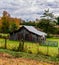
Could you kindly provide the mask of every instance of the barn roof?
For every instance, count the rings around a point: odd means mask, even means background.
[[[42,32],[38,30],[33,26],[28,26],[24,25],[20,27],[20,29],[14,31],[9,34],[14,33],[18,33],[16,32],[21,31],[19,30],[23,28],[21,27],[23,27],[29,31],[30,32],[40,36],[46,36],[48,35],[44,32]]]
[[[25,28],[29,31],[38,35],[43,36],[45,35],[46,37],[47,34],[36,29],[35,27],[31,26],[26,26],[24,25]]]

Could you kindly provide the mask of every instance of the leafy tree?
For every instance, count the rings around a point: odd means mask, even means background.
[[[12,32],[16,30],[17,30],[18,27],[17,26],[15,23],[11,23],[10,27],[9,31],[10,29],[10,32]]]
[[[34,22],[30,21],[29,21],[27,22],[23,22],[22,25],[24,25],[35,26],[35,22],[33,21]]]
[[[39,23],[37,24],[37,28],[38,27],[42,29],[44,29],[42,30],[49,34],[50,33],[56,34],[54,33],[56,33],[56,29],[50,22],[50,20],[46,19],[41,19]]]
[[[8,33],[9,31],[9,23],[8,18],[11,16],[7,13],[9,12],[3,11],[3,15],[1,19],[2,21],[1,32],[4,33]]]
[[[41,19],[46,19],[50,20],[50,23],[54,25],[56,25],[56,20],[52,11],[51,13],[49,10],[50,9],[46,10],[45,10],[43,14],[44,15],[40,17],[44,17]]]
[[[59,24],[59,17],[57,17],[56,19],[57,21],[58,26]]]
[[[48,19],[54,18],[54,16],[52,12],[49,12],[49,8],[48,10],[45,10],[42,17],[46,17]]]
[[[54,20],[54,16],[52,12],[50,14],[49,10],[50,9],[46,10],[45,10],[42,17],[44,18],[41,18],[38,24],[37,23],[37,27],[42,28],[40,29],[44,29],[42,30],[49,34],[52,33],[50,34],[55,34],[56,32],[56,28],[54,26],[56,25],[56,21]]]
[[[0,32],[5,33],[9,33],[10,31],[14,31],[18,26],[19,28],[19,26],[21,19],[15,18],[10,17],[10,15],[7,11],[3,11],[3,15],[1,19],[2,23],[1,21],[1,25],[0,28],[1,26]],[[10,29],[9,30],[9,28],[10,28]]]
[[[4,20],[3,22],[2,20],[1,32],[4,33],[8,33],[9,31],[9,23],[8,22]]]

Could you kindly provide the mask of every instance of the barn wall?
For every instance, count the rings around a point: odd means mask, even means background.
[[[26,35],[27,33],[30,37],[31,34],[32,38],[32,41],[39,41],[40,37],[27,31],[26,29],[22,29],[22,30],[18,32],[18,34],[22,34],[24,37],[24,38],[28,37]]]
[[[35,41],[33,42],[40,41],[40,37],[32,33],[31,33],[25,29],[24,28],[22,29],[18,32],[11,35],[10,36],[10,40],[19,40],[23,38],[24,39],[30,41]],[[31,35],[31,36],[30,37],[30,35]]]
[[[23,29],[18,32],[11,34],[10,33],[10,38],[8,39],[13,40],[18,40],[18,36],[20,39],[20,36],[22,40],[23,36],[25,37],[25,33],[26,34],[30,33],[24,29]]]
[[[12,40],[17,40],[17,33],[13,33],[12,35],[11,33],[9,39]]]

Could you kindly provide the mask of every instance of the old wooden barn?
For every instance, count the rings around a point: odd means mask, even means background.
[[[16,31],[10,33],[10,40],[18,40],[25,39],[23,40],[27,41],[40,42],[41,40],[45,40],[47,38],[45,38],[47,34],[43,32],[37,30],[35,27],[31,26],[24,26],[26,25],[23,26],[19,29]]]

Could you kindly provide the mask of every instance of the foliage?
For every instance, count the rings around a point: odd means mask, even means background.
[[[38,23],[37,26],[38,27],[42,29],[43,29],[43,31],[49,34],[56,34],[57,33],[57,29],[54,27],[56,24],[56,22],[54,16],[52,12],[50,14],[49,10],[50,9],[46,10],[45,10],[42,17],[41,18]]]
[[[58,27],[56,31],[57,33],[58,35],[59,33],[59,29]]]
[[[54,25],[50,23],[50,20],[46,19],[41,19],[38,24],[37,27],[42,28],[40,29],[44,29],[42,30],[49,34],[50,33],[55,34],[56,32],[56,28],[53,26]]]
[[[57,25],[59,25],[59,17],[56,18],[57,22]]]
[[[9,23],[8,22],[4,20],[2,23],[1,32],[4,33],[8,33],[9,31]]]
[[[1,32],[8,33],[9,31],[9,23],[7,19],[8,16],[9,18],[9,14],[5,11],[3,11],[3,15],[1,19],[2,19],[2,21]]]
[[[19,27],[21,20],[21,19],[16,18],[12,18],[8,12],[7,11],[3,11],[3,14],[0,20],[0,25],[1,23],[0,28],[0,34],[1,32],[4,33],[9,33],[9,32],[14,30]]]
[[[28,22],[23,22],[22,25],[24,25],[35,26],[36,23],[33,21],[34,22],[30,21]]]
[[[34,26],[41,29],[48,34],[57,34],[58,32],[57,28],[53,27],[56,25],[56,20],[53,13],[48,10],[50,9],[46,10],[45,10],[43,14],[43,15],[40,20],[39,19],[37,23],[37,21],[33,22],[34,21],[23,22],[22,26],[23,25],[29,25]]]
[[[54,17],[53,13],[48,10],[50,9],[46,10],[45,10],[43,14],[43,17],[47,17],[47,19],[52,18]]]
[[[16,29],[17,31],[17,25],[15,23],[11,23],[9,30],[11,32],[15,31]]]

